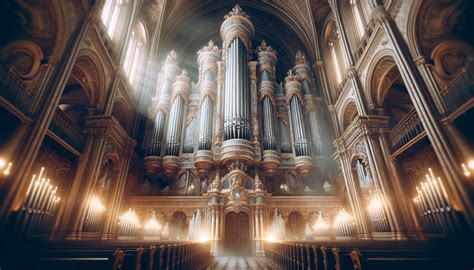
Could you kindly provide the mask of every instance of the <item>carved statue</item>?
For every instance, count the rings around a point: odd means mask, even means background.
[[[356,270],[361,270],[362,268],[361,264],[360,257],[362,254],[358,249],[353,249],[349,254],[350,258],[351,257],[353,265],[353,269]]]

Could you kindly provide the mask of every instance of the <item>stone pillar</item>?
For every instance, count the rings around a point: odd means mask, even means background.
[[[93,6],[85,13],[86,16],[77,27],[70,40],[69,45],[48,85],[49,92],[45,94],[34,120],[24,138],[23,143],[21,148],[17,149],[14,161],[16,169],[12,171],[11,179],[14,179],[8,187],[6,192],[1,200],[0,215],[0,229],[4,228],[12,212],[15,212],[19,210],[24,200],[31,176],[31,171],[34,162],[55,112],[76,60],[80,46],[90,27],[100,20],[100,10],[97,6]]]
[[[365,239],[370,238],[370,229],[368,225],[368,220],[364,205],[359,197],[359,193],[356,187],[355,180],[353,176],[349,157],[347,156],[347,152],[343,139],[337,139],[336,142],[337,153],[347,190],[347,195],[356,221],[356,225],[358,236],[358,238]]]
[[[453,144],[438,119],[436,110],[430,97],[426,95],[426,86],[420,76],[414,62],[411,58],[406,45],[393,20],[387,12],[382,4],[375,0],[370,1],[372,9],[371,17],[385,31],[394,53],[394,58],[405,84],[408,92],[428,136],[446,177],[445,181],[448,194],[455,210],[462,212],[467,222],[471,228],[474,227],[474,209],[470,194],[469,180],[463,176],[458,155],[454,152]]]
[[[102,235],[102,239],[109,240],[116,238],[116,229],[118,222],[118,218],[122,209],[123,196],[124,190],[126,183],[132,155],[134,147],[134,144],[131,140],[126,142],[122,147],[120,155],[122,162],[120,165],[115,187],[111,194],[111,203],[109,203],[110,209],[107,210],[108,214],[105,219],[104,224]]]
[[[387,117],[379,117],[379,120],[374,119],[361,124],[361,128],[367,151],[367,156],[371,165],[370,167],[376,188],[380,193],[385,202],[385,210],[394,238],[402,238],[407,236],[413,231],[412,222],[409,217],[409,213],[406,206],[408,203],[406,195],[399,187],[401,187],[400,179],[390,174],[389,169],[388,151],[384,153],[382,142],[383,138],[388,130]]]
[[[78,168],[72,184],[71,190],[66,200],[65,210],[61,218],[59,231],[55,234],[57,238],[67,237],[73,239],[77,239],[81,238],[83,225],[95,185],[99,176],[101,163],[104,154],[105,146],[105,140],[109,126],[107,122],[110,117],[102,116],[92,116],[87,119],[86,126],[88,126],[88,136],[85,149],[83,156],[80,160]]]

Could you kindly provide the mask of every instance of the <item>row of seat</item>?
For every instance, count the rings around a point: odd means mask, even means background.
[[[128,250],[120,248],[114,252],[113,267],[114,270],[121,270],[119,269],[130,270],[175,269],[181,270],[190,269],[194,269],[207,263],[210,257],[209,247],[203,244],[195,243],[182,243],[168,244],[164,243],[158,246],[152,246],[148,248],[139,247],[134,250]]]
[[[331,269],[340,270],[344,264],[346,270],[349,266],[355,270],[359,270],[362,268],[361,253],[358,249],[353,249],[344,256],[341,256],[341,251],[338,247],[329,248],[324,245],[320,246],[310,244],[298,243],[269,243],[265,245],[265,256],[283,269],[295,270],[312,269],[326,270]]]

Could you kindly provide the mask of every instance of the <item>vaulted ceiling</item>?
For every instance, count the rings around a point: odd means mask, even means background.
[[[163,60],[166,54],[173,48],[177,53],[179,62],[183,68],[187,69],[194,81],[198,81],[197,74],[198,68],[196,52],[211,40],[221,47],[222,41],[219,31],[225,15],[238,3],[246,14],[250,16],[255,28],[255,35],[252,45],[254,49],[264,40],[278,52],[277,81],[281,81],[289,68],[291,68],[295,59],[296,50],[302,50],[313,63],[317,57],[317,38],[319,30],[317,29],[329,11],[328,4],[321,0],[242,0],[238,1],[232,0],[221,0],[217,1],[205,0],[194,1],[184,0],[167,0],[165,6],[164,15],[161,27],[158,54],[159,61]]]

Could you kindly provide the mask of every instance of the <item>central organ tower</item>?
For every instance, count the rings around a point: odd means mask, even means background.
[[[179,68],[178,57],[174,51],[170,52],[162,66],[155,97],[149,112],[149,119],[144,147],[146,152],[145,165],[147,176],[156,187],[155,196],[193,195],[205,202],[203,210],[207,215],[210,237],[213,241],[212,251],[217,252],[224,243],[226,227],[226,216],[229,212],[246,213],[250,220],[249,242],[253,253],[261,252],[269,215],[276,207],[274,198],[285,196],[311,196],[316,199],[335,194],[328,160],[324,155],[329,151],[322,147],[327,134],[322,134],[322,111],[321,98],[316,95],[317,91],[310,65],[303,52],[295,48],[294,64],[278,84],[276,76],[278,53],[264,41],[254,48],[251,42],[256,32],[249,16],[236,5],[221,24],[220,33],[223,42],[220,50],[212,41],[197,52],[197,61],[199,65],[198,83],[192,83],[186,71]],[[330,207],[337,209],[340,205],[333,203]]]

